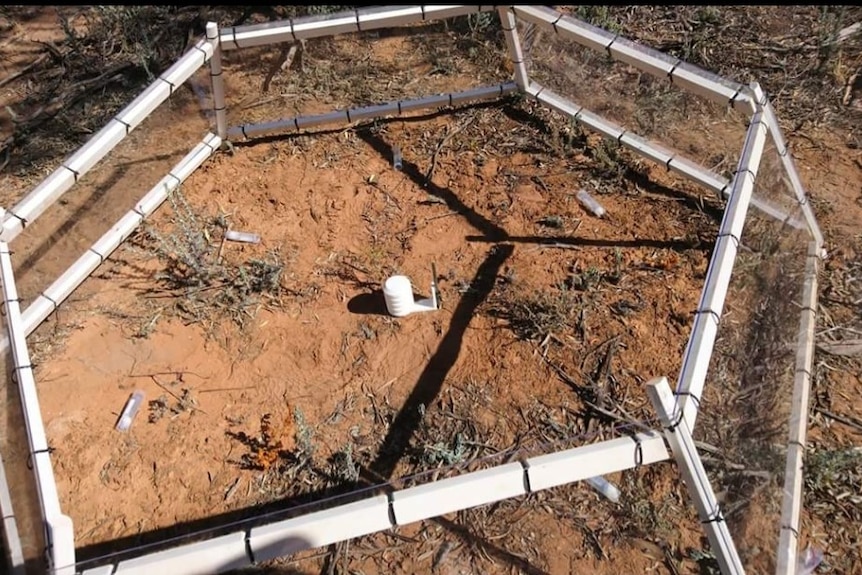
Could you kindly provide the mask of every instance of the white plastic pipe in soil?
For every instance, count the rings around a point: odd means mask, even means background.
[[[646,139],[612,122],[597,115],[535,82],[531,82],[525,93],[553,110],[582,125],[593,130],[627,148],[644,158],[659,164],[691,181],[701,185],[725,198],[730,195],[731,183],[725,178],[703,166],[683,157],[655,142]],[[751,198],[751,204],[765,214],[800,229],[807,227],[805,222],[792,217],[784,212],[777,206],[763,199]]]
[[[6,553],[4,558],[8,575],[25,575],[25,560],[10,492],[2,456],[0,456],[0,514],[2,518],[3,545],[5,546]]]
[[[780,156],[792,189],[796,195],[806,222],[806,226],[817,245],[818,252],[822,251],[824,244],[824,239],[805,190],[800,178],[793,159],[776,116],[771,102],[767,101],[763,107],[764,117],[771,136]]]
[[[678,402],[671,389],[666,378],[661,377],[647,383],[647,393],[665,429],[665,435],[684,481],[697,510],[700,521],[704,528],[712,550],[719,564],[722,575],[744,575],[744,569],[708,477],[696,449],[690,428],[683,415],[683,406]]]
[[[803,291],[801,301],[801,312],[800,325],[798,333],[795,372],[789,424],[788,447],[785,472],[778,553],[776,564],[776,575],[795,575],[797,570],[800,518],[803,501],[802,496],[803,472],[807,430],[808,412],[814,351],[817,301],[817,275],[821,249],[816,241],[811,241],[808,250]]]
[[[517,5],[508,8],[516,17],[535,24],[543,28],[595,51],[606,54],[613,59],[633,66],[660,79],[668,79],[683,90],[719,103],[729,105],[748,113],[754,113],[755,109],[752,96],[744,85],[730,81],[664,53],[654,50],[598,27],[586,23],[545,6],[527,6]]]
[[[524,53],[517,29],[517,21],[513,13],[505,7],[499,7],[498,12],[499,16],[506,41],[510,60],[513,67],[514,80],[519,90],[525,91],[529,83]]]
[[[22,326],[25,337],[31,333],[120,245],[138,226],[146,217],[150,216],[181,183],[217,150],[221,144],[221,139],[216,135],[210,133],[188,154],[127,213],[74,263],[33,301],[22,314]],[[0,339],[0,352],[5,351],[9,339]]]
[[[84,570],[83,575],[95,575],[107,572],[116,575],[141,575],[153,573],[170,573],[174,575],[199,575],[223,572],[288,555],[454,512],[562,485],[669,459],[664,437],[659,432],[648,431],[635,435],[543,455],[383,494],[371,494],[360,500],[239,531],[213,539],[204,540],[117,562],[114,571],[109,564]]]
[[[289,20],[224,28],[221,33],[221,46],[226,50],[289,42],[348,33],[360,32],[389,27],[394,27],[461,16],[494,10],[496,6],[473,6],[469,5],[437,6],[420,5],[414,6],[393,7],[389,6],[355,9],[326,15],[303,17]]]
[[[173,65],[156,79],[153,83],[85,144],[66,160],[26,196],[7,212],[0,231],[0,241],[10,242],[75,184],[81,177],[90,170],[197,70],[207,62],[213,53],[213,46],[207,39],[201,39]]]
[[[767,136],[767,128],[761,113],[756,113],[749,124],[743,149],[733,181],[713,252],[708,268],[704,285],[692,330],[685,351],[677,388],[686,422],[690,429],[694,429],[698,408],[715,342],[719,324],[756,177]]]
[[[228,138],[232,140],[240,138],[250,139],[268,135],[299,131],[327,125],[345,125],[355,122],[397,116],[417,111],[458,106],[473,102],[494,100],[518,91],[514,82],[413,99],[409,99],[382,104],[335,111],[321,114],[296,117],[255,124],[250,124],[232,127],[228,131]]]
[[[22,321],[19,301],[8,244],[0,240],[0,282],[2,286],[8,336],[11,343],[13,366],[13,379],[17,382],[28,440],[29,457],[34,475],[45,534],[49,564],[52,573],[58,575],[74,574],[75,550],[73,526],[71,518],[61,512],[60,503],[50,457],[50,451],[41,414],[34,377]]]
[[[221,50],[218,25],[216,22],[208,22],[206,26],[206,39],[213,47],[213,52],[210,62],[210,73],[212,86],[213,100],[213,106],[215,114],[216,124],[216,135],[224,140],[227,136],[227,127],[226,100],[221,55]]]

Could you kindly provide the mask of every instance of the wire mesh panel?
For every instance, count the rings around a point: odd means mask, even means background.
[[[61,199],[27,227],[15,240],[13,262],[16,267],[19,292],[25,303],[29,302],[62,273],[170,171],[206,134],[209,128],[206,112],[191,89],[180,86],[173,96],[161,105],[89,172],[82,175],[77,182]]]
[[[806,259],[810,240],[806,232],[750,209],[720,322],[717,340],[711,360],[694,436],[701,441],[698,447],[720,499],[723,512],[747,570],[755,573],[775,570],[775,551],[778,546],[784,488],[788,430],[796,369],[797,349],[813,343],[800,338],[800,323]],[[771,179],[757,177],[756,190],[761,193],[772,184]],[[791,213],[791,217],[802,217],[798,209]]]
[[[592,113],[613,122],[624,132],[637,135],[660,145],[667,160],[676,155],[681,168],[685,158],[698,164],[720,178],[728,178],[735,167],[747,123],[746,114],[732,107],[730,99],[720,103],[684,89],[687,85],[679,81],[675,83],[669,79],[669,72],[682,69],[717,86],[741,86],[689,66],[670,56],[633,43],[564,15],[562,22],[573,22],[579,33],[596,34],[595,47],[575,40],[561,31],[561,26],[550,28],[519,19],[519,29],[528,52],[525,56],[529,79],[571,102],[589,124]],[[628,152],[622,152],[615,134],[596,151],[613,159]],[[651,62],[650,73],[627,63],[641,60]],[[667,161],[662,158],[657,161],[667,167]]]
[[[408,105],[376,108],[360,114],[357,109],[443,94],[456,94],[453,101],[428,99],[430,110],[459,103],[457,93],[487,86],[497,86],[509,82],[510,76],[500,55],[503,44],[501,27],[495,14],[486,12],[400,26],[393,20],[393,26],[365,32],[344,33],[339,23],[357,16],[352,11],[296,20],[295,28],[308,23],[323,26],[330,25],[333,36],[304,39],[255,47],[226,50],[223,56],[229,126],[246,126],[320,114],[335,113],[328,123],[337,126],[381,116],[395,116],[410,112]],[[290,132],[309,126],[312,122],[300,120],[299,124],[288,123],[273,132]],[[345,110],[357,110],[357,114],[348,117]],[[237,137],[254,133],[251,127]],[[224,32],[226,40],[232,37],[229,29]]]

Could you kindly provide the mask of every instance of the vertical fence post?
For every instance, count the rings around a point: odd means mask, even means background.
[[[213,45],[213,55],[210,61],[210,74],[212,83],[213,103],[216,121],[216,133],[223,141],[227,136],[227,121],[226,106],[224,82],[222,73],[221,50],[219,31],[218,26],[216,22],[208,22],[206,26],[206,37]]]
[[[664,434],[673,454],[690,495],[694,503],[712,549],[718,562],[723,575],[743,575],[744,570],[715,495],[695,447],[693,438],[682,408],[675,398],[666,378],[662,377],[647,382],[646,390],[664,428]]]
[[[525,91],[529,83],[524,53],[522,45],[516,27],[517,21],[515,16],[508,7],[500,7],[498,12],[506,40],[507,45],[510,58],[514,68],[514,80],[520,91]]]
[[[809,243],[801,305],[802,309],[797,340],[796,362],[788,437],[788,447],[785,470],[779,544],[775,575],[795,575],[797,571],[797,558],[799,539],[800,519],[803,503],[803,479],[808,419],[808,412],[814,354],[817,300],[817,274],[821,248],[815,239]]]

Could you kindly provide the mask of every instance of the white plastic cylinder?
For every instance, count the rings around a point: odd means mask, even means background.
[[[409,277],[402,275],[390,276],[384,283],[383,292],[388,313],[395,317],[403,317],[408,315],[415,310],[415,304],[412,287]]]
[[[620,498],[620,493],[617,487],[600,476],[598,476],[589,478],[586,480],[589,484],[606,498],[614,503],[618,503]]]
[[[578,201],[589,211],[595,216],[601,218],[606,213],[604,207],[600,204],[585,190],[581,189],[577,194]]]

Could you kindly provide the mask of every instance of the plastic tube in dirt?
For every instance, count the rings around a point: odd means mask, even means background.
[[[618,488],[600,476],[596,476],[587,479],[586,481],[595,489],[609,500],[615,503],[618,503],[620,498],[620,493]]]
[[[392,146],[392,162],[394,170],[402,171],[402,156],[401,151],[399,146]]]
[[[576,196],[581,205],[595,216],[601,218],[606,212],[604,207],[600,204],[585,190],[581,189]]]
[[[259,235],[254,233],[235,231],[237,230],[227,230],[225,233],[225,240],[231,241],[257,244],[255,243],[260,243],[261,239]]]
[[[127,431],[130,427],[134,418],[142,405],[144,400],[144,392],[140,390],[136,391],[129,397],[117,422],[116,427],[117,431]]]

